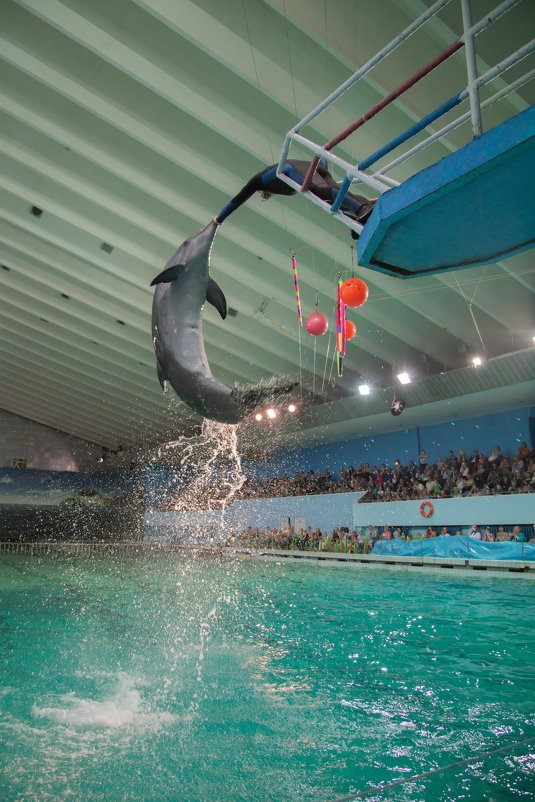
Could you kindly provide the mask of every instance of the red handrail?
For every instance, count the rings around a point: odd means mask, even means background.
[[[324,146],[324,150],[329,151],[383,109],[460,49],[464,45],[463,41],[458,40],[422,68],[380,101],[354,122],[347,127]],[[314,174],[319,163],[320,157],[314,155],[301,188],[303,192],[309,189]]]

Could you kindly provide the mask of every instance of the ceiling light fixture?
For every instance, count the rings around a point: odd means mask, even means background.
[[[358,388],[359,392],[362,396],[366,396],[370,394],[370,388],[368,384],[360,384]]]
[[[277,417],[277,411],[274,409],[271,408],[266,410],[266,415],[269,417],[267,418],[273,419]]]
[[[255,416],[255,420],[257,421],[261,421],[263,418],[262,414],[258,413],[256,413]]]
[[[411,378],[407,372],[402,372],[396,375],[398,379],[401,384],[407,384],[411,382]]]
[[[296,411],[296,407],[293,403],[288,405],[288,410],[291,414],[292,413]]]
[[[482,361],[481,357],[477,356],[475,356],[472,360],[472,364],[476,367],[478,367],[482,365]]]

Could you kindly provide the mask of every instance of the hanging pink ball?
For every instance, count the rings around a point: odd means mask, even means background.
[[[319,336],[324,334],[328,329],[328,320],[326,316],[318,311],[315,311],[308,316],[306,320],[306,328],[309,333],[314,336]]]

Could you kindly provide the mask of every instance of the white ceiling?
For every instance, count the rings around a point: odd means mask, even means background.
[[[3,0],[1,29],[0,196],[1,289],[0,312],[0,407],[106,446],[162,442],[200,420],[172,395],[162,396],[156,376],[150,333],[151,281],[180,242],[215,215],[256,171],[277,161],[286,131],[426,8],[421,0],[50,0]],[[205,342],[213,374],[230,386],[278,373],[302,375],[303,392],[328,408],[338,400],[354,396],[360,378],[387,389],[402,368],[423,379],[462,368],[475,352],[494,359],[533,347],[535,271],[533,250],[492,265],[403,282],[357,266],[370,288],[370,301],[351,313],[359,334],[348,346],[343,380],[333,379],[331,338],[313,338],[297,326],[289,250],[296,249],[305,317],[318,297],[321,310],[331,317],[338,271],[351,275],[351,239],[340,223],[300,197],[253,199],[231,217],[217,234],[211,270],[237,314],[222,322],[213,308],[205,309]],[[458,0],[350,92],[306,134],[325,142],[455,39],[460,33]],[[352,159],[365,156],[460,89],[466,81],[463,56],[459,54],[370,122],[338,152]],[[478,40],[481,71],[524,43],[533,21],[533,6],[525,0]],[[465,125],[391,174],[399,181],[469,141],[470,127]],[[533,103],[534,86],[528,85],[483,114],[487,130]],[[348,435],[342,420],[324,434],[332,441]],[[475,21],[495,5],[482,0],[473,3]],[[513,79],[534,65],[532,57],[510,72]],[[472,376],[458,395],[480,390]],[[501,77],[492,83],[483,98],[504,85]],[[522,403],[535,403],[532,385]],[[40,218],[30,214],[31,206],[44,210]]]

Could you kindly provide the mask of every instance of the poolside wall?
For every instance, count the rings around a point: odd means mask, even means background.
[[[326,468],[336,474],[341,466],[348,467],[363,462],[378,466],[384,463],[391,466],[397,458],[405,465],[411,460],[417,461],[420,450],[425,449],[432,463],[452,450],[457,454],[463,447],[468,454],[475,448],[486,454],[497,444],[501,445],[503,453],[516,453],[523,440],[533,449],[535,434],[535,407],[522,407],[503,412],[414,428],[296,450],[275,452],[266,460],[243,460],[243,469],[247,475],[262,480],[268,476],[285,474],[293,475],[300,470],[311,470],[320,471]]]
[[[152,512],[147,510],[145,514],[145,539],[164,540],[173,540],[188,536],[194,530],[208,530],[214,533],[229,532],[233,530],[243,530],[249,526],[261,528],[269,527],[278,528],[281,524],[281,519],[289,518],[293,524],[296,518],[303,518],[305,526],[319,527],[324,531],[331,531],[336,525],[351,528],[354,504],[364,494],[360,492],[265,499],[255,499],[239,501],[229,507],[223,516],[220,511],[212,512],[201,511],[189,512]]]
[[[461,530],[475,524],[479,526],[529,524],[531,534],[531,525],[535,520],[535,494],[516,494],[512,495],[480,496],[462,498],[438,499],[432,502],[434,512],[430,518],[424,518],[420,512],[421,501],[408,501],[368,503],[353,504],[353,529],[371,525],[381,527],[386,525],[407,527],[422,530],[429,526],[434,528],[446,526]]]
[[[465,535],[473,523],[480,525],[528,525],[531,535],[531,525],[535,520],[535,494],[520,494],[508,496],[487,496],[459,499],[441,499],[433,502],[434,515],[426,520],[420,513],[420,501],[365,503],[357,503],[364,493],[340,493],[320,495],[240,501],[230,506],[223,515],[220,511],[162,512],[145,511],[145,539],[169,541],[187,539],[192,533],[203,531],[221,537],[221,533],[251,528],[280,527],[282,518],[289,518],[293,525],[313,526],[329,533],[334,527],[344,526],[357,529],[372,524],[379,527],[386,525],[407,527],[409,532],[420,532],[430,525],[434,527],[445,526],[461,530]]]

